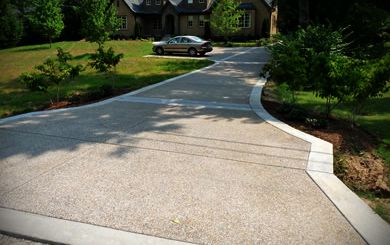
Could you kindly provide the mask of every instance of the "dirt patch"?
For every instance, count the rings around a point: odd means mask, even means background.
[[[384,163],[384,161],[375,154],[376,147],[379,142],[376,138],[365,131],[357,127],[352,127],[350,123],[345,121],[339,120],[334,118],[330,119],[326,127],[320,128],[315,128],[307,123],[303,120],[292,120],[281,109],[283,105],[277,101],[274,91],[274,84],[268,82],[264,89],[262,97],[262,103],[267,111],[275,117],[284,122],[300,130],[332,143],[334,147],[334,165],[335,173],[347,186],[358,194],[379,214],[390,223],[390,167]]]

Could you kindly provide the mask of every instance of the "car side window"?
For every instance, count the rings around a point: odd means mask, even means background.
[[[181,41],[181,43],[191,43],[191,40],[187,38],[182,38]]]
[[[169,39],[168,44],[176,44],[180,42],[180,38],[174,38],[170,40]]]

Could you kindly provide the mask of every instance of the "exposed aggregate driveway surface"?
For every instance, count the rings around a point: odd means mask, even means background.
[[[226,60],[206,69],[135,95],[123,96],[107,104],[74,110],[47,113],[13,121],[0,125],[0,206],[39,214],[176,240],[198,243],[215,244],[314,244],[361,244],[365,242],[305,172],[310,144],[285,133],[260,119],[249,107],[249,96],[267,55],[263,48],[241,48],[237,49],[217,49],[211,60]]]

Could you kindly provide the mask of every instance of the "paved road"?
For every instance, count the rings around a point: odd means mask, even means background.
[[[123,96],[108,103],[93,107],[43,114],[6,123],[0,126],[0,206],[39,214],[176,240],[198,243],[215,244],[278,244],[282,243],[363,244],[363,240],[305,172],[310,144],[285,133],[263,121],[253,113],[249,106],[249,96],[263,63],[268,57],[262,48],[218,49],[211,58],[220,62],[210,68],[178,79],[138,94]]]

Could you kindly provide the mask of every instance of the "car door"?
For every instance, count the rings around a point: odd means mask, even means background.
[[[178,48],[180,44],[180,37],[174,37],[176,38],[172,38],[169,40],[168,41],[165,48],[164,48],[166,52],[177,52]]]
[[[182,37],[181,39],[181,43],[180,41],[181,45],[179,47],[180,52],[182,52],[186,53],[191,45],[191,41],[192,43],[191,39],[190,39],[186,37]]]

